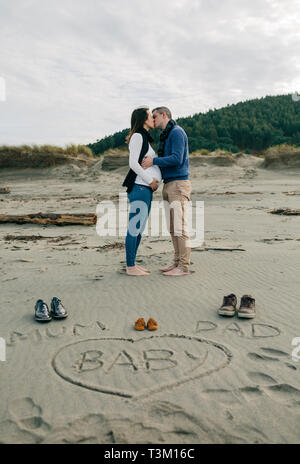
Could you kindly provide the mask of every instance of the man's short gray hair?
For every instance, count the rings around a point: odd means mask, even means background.
[[[152,114],[153,113],[156,111],[161,114],[165,112],[168,118],[171,119],[172,119],[172,115],[170,110],[168,110],[170,109],[164,106],[159,106],[161,107],[158,107],[152,110]]]

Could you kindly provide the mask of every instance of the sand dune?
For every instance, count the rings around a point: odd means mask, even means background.
[[[280,170],[285,169],[300,169],[300,149],[295,147],[292,148],[284,145],[275,147],[271,147],[267,150],[266,155],[264,161],[261,166],[263,168],[276,169]]]

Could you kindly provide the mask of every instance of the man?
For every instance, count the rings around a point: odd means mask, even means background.
[[[159,166],[161,170],[164,183],[163,192],[163,200],[168,202],[170,215],[169,228],[174,248],[174,263],[167,267],[159,269],[167,276],[181,276],[189,274],[190,256],[191,251],[190,240],[186,218],[187,203],[191,198],[191,183],[189,179],[189,175],[188,140],[185,132],[172,118],[170,110],[166,107],[162,106],[152,110],[155,128],[162,130],[160,137],[160,145],[158,151],[158,157],[153,158],[146,155],[141,165],[145,170],[153,164]]]

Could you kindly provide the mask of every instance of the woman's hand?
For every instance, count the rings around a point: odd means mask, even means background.
[[[157,178],[153,178],[152,182],[148,185],[153,189],[151,190],[156,191],[158,189],[159,183]]]

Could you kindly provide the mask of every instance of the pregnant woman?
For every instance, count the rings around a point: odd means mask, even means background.
[[[133,276],[143,276],[150,275],[150,271],[136,264],[136,255],[147,221],[150,212],[153,193],[158,187],[161,177],[161,172],[159,167],[154,165],[146,169],[142,168],[141,164],[145,156],[156,157],[155,153],[151,145],[153,139],[149,133],[149,130],[154,128],[154,121],[151,113],[147,107],[141,107],[134,110],[131,117],[131,129],[126,141],[129,146],[129,165],[130,169],[123,183],[127,188],[127,193],[130,204],[129,217],[129,224],[125,242],[126,254],[126,274]]]

